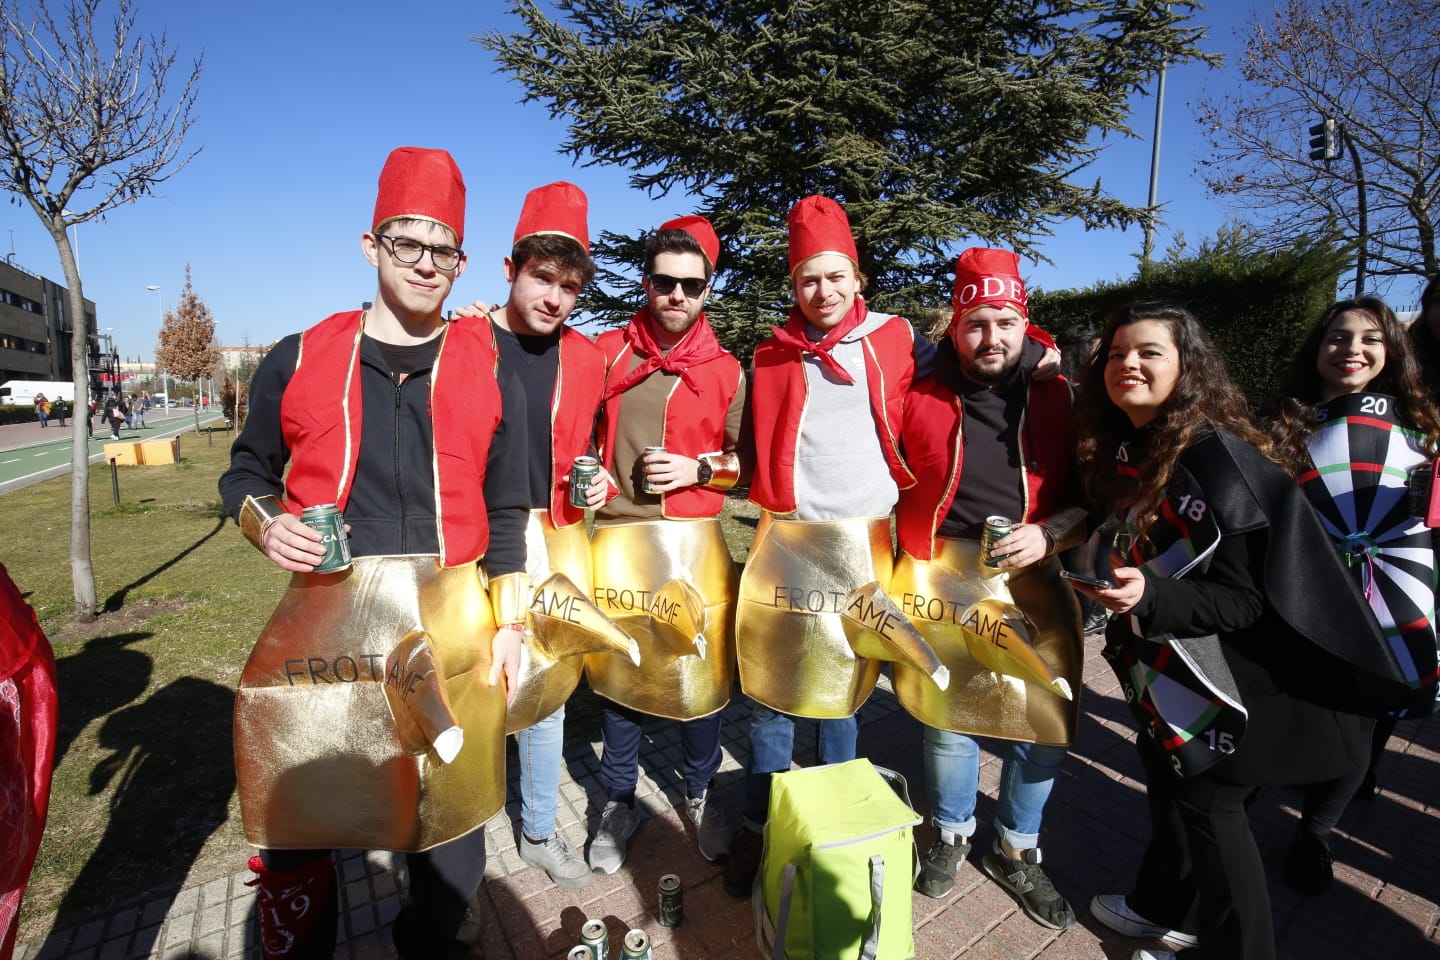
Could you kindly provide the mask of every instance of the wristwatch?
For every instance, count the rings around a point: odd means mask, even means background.
[[[713,468],[706,458],[702,456],[697,463],[697,485],[701,486],[705,486],[709,485],[713,477]]]

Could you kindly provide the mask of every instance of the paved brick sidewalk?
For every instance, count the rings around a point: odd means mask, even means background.
[[[486,883],[479,894],[478,931],[489,960],[564,958],[586,917],[604,917],[612,935],[611,957],[619,957],[618,937],[629,927],[642,927],[655,939],[655,960],[757,958],[750,905],[725,895],[717,868],[700,859],[681,811],[680,749],[673,725],[658,722],[646,731],[640,797],[651,813],[634,838],[625,868],[580,890],[560,890],[540,870],[523,866],[515,851],[518,799],[487,826],[490,856]],[[945,901],[912,896],[918,960],[1017,958],[1127,958],[1144,943],[1119,938],[1090,919],[1085,907],[1094,893],[1124,891],[1146,838],[1148,825],[1127,712],[1092,639],[1079,736],[1050,802],[1042,838],[1047,870],[1082,919],[1063,934],[1042,929],[1025,918],[1006,895],[971,864],[963,868],[955,891]],[[1354,804],[1336,835],[1336,885],[1314,899],[1291,893],[1277,878],[1294,826],[1295,791],[1269,790],[1254,804],[1252,822],[1272,877],[1271,887],[1280,958],[1323,960],[1440,956],[1440,868],[1440,722],[1403,722],[1380,768],[1381,795]],[[192,957],[207,960],[258,956],[248,919],[254,898],[245,873],[140,898],[108,914],[18,947],[18,960],[112,960]],[[336,955],[345,960],[387,960],[393,956],[387,928],[399,907],[397,859],[388,853],[351,853],[342,859],[342,944]],[[899,708],[883,683],[861,712],[860,752],[907,775],[917,808],[926,810],[918,724]],[[577,848],[598,816],[598,742],[569,742],[561,790],[559,828]],[[738,809],[747,705],[739,701],[726,709],[725,756],[716,791],[732,810]],[[685,923],[672,931],[655,922],[656,883],[663,872],[678,872],[685,886]],[[986,844],[1000,764],[987,753],[983,762],[979,844]],[[814,745],[814,724],[800,724],[801,756]],[[917,834],[922,848],[934,838],[927,826]],[[511,798],[518,796],[513,769]]]

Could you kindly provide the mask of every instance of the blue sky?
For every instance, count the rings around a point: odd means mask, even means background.
[[[492,29],[516,29],[499,0],[427,0],[415,6],[358,0],[216,4],[177,0],[136,0],[143,32],[165,32],[185,63],[203,53],[198,115],[187,143],[204,150],[153,197],[114,211],[105,221],[77,227],[84,289],[122,356],[152,358],[162,305],[173,308],[189,262],[197,292],[213,311],[223,344],[265,343],[372,297],[375,280],[357,245],[373,208],[376,177],[387,151],[402,144],[443,147],[455,155],[469,188],[465,248],[471,261],[449,302],[504,299],[502,264],[525,191],[558,178],[576,182],[590,195],[590,230],[641,231],[693,208],[685,195],[653,200],[628,188],[622,169],[575,166],[554,149],[565,130],[540,104],[519,105],[522,89],[495,71],[489,53],[469,38]],[[1227,218],[1191,174],[1204,145],[1188,106],[1204,87],[1218,93],[1237,81],[1230,64],[1218,71],[1187,65],[1169,71],[1159,194],[1169,223],[1157,233],[1156,254],[1163,253],[1177,230],[1193,243],[1213,233]],[[1131,275],[1141,244],[1140,230],[1092,232],[1062,227],[1044,248],[1054,265],[1031,265],[1026,274],[1031,285],[1058,290]],[[1154,100],[1146,95],[1133,104],[1137,140],[1112,142],[1084,180],[1099,176],[1108,190],[1135,206],[1146,203]],[[6,203],[0,229],[0,255],[12,253],[17,266],[64,282],[54,246],[29,208]],[[1231,56],[1238,47],[1234,31],[1248,19],[1248,5],[1216,2],[1196,19],[1211,26],[1205,48]]]

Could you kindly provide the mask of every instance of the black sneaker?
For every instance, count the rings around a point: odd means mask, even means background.
[[[1038,847],[1022,851],[1023,859],[1017,860],[1006,857],[996,842],[995,848],[985,854],[981,861],[981,868],[1015,899],[1025,914],[1035,922],[1047,928],[1059,930],[1067,928],[1075,923],[1075,915],[1070,905],[1058,891],[1040,866],[1041,856]]]
[[[920,873],[915,886],[916,890],[927,897],[938,898],[946,896],[954,887],[959,868],[968,856],[971,847],[968,837],[957,837],[954,844],[947,843],[942,839],[937,839],[921,859]]]
[[[1333,881],[1333,860],[1326,841],[1301,828],[1297,833],[1290,847],[1284,866],[1284,877],[1288,885],[1302,894],[1317,895],[1324,892]]]
[[[734,832],[730,840],[728,855],[725,861],[723,875],[723,885],[726,892],[732,896],[741,899],[750,898],[756,875],[760,867],[763,850],[763,834],[742,822]]]

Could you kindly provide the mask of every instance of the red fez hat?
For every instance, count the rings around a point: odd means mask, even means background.
[[[443,150],[401,146],[390,153],[380,174],[377,198],[371,232],[377,232],[387,223],[395,219],[412,218],[432,221],[448,228],[454,233],[457,244],[463,243],[465,204],[465,186],[460,172],[450,154]]]
[[[1024,285],[1019,275],[1019,255],[1012,251],[988,248],[973,247],[963,251],[957,259],[953,304],[952,324],[981,306],[1012,307],[1024,318],[1028,320],[1028,299]]]
[[[688,234],[697,241],[709,263],[709,268],[712,272],[717,268],[720,251],[720,242],[712,225],[705,217],[697,215],[688,215],[672,219],[660,225],[659,230],[679,230]]]
[[[791,275],[799,265],[812,257],[825,253],[835,253],[846,257],[858,267],[858,254],[848,219],[840,205],[830,198],[812,194],[792,206],[788,216],[789,240],[789,268]]]
[[[540,234],[553,234],[576,240],[588,255],[589,249],[587,216],[588,200],[584,192],[572,183],[558,181],[531,190],[526,196],[512,242],[517,243],[525,237]]]

